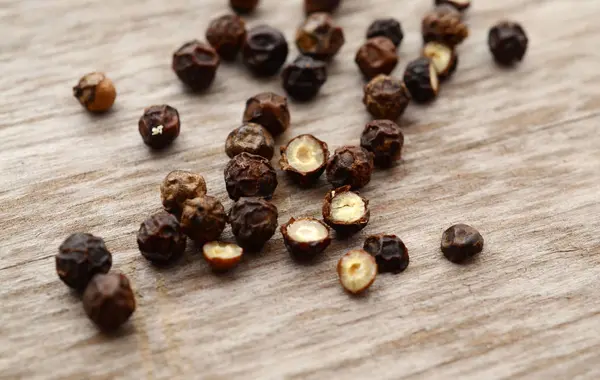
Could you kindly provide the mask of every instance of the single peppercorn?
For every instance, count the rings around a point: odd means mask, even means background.
[[[458,264],[463,263],[483,250],[484,240],[481,234],[474,228],[468,225],[462,224],[458,224],[452,226],[446,230],[443,234],[441,242],[441,249],[445,257],[450,261]]]
[[[410,93],[402,81],[392,77],[381,74],[375,77],[364,87],[364,94],[363,101],[369,113],[376,119],[386,119],[395,121],[403,114],[411,100]]]
[[[173,55],[172,64],[172,68],[181,81],[193,91],[202,91],[209,87],[213,82],[218,68],[220,64],[219,56],[215,49],[208,44],[195,40],[183,44]]]
[[[339,261],[337,266],[337,270],[340,282],[344,289],[348,292],[355,295],[364,292],[372,285],[376,278],[378,271],[377,263],[373,257],[368,252],[358,249],[360,250],[353,250],[344,255]]]
[[[463,11],[469,8],[471,4],[471,0],[435,0],[435,4],[438,5],[444,5],[444,4],[452,6],[458,10]]]
[[[276,173],[270,162],[266,158],[248,153],[242,152],[230,160],[226,167],[224,172],[226,188],[230,198],[236,200],[242,197],[260,197],[268,199],[272,198],[274,192],[278,184]]]
[[[160,186],[161,198],[163,205],[167,211],[176,215],[180,215],[184,202],[189,199],[200,197],[206,195],[207,190],[205,181],[202,175],[188,171],[182,170],[176,170],[169,173],[165,178]]]
[[[338,188],[349,184],[354,190],[366,186],[370,181],[374,165],[372,153],[361,147],[355,146],[344,146],[337,149],[329,160],[326,169],[327,179],[334,188]]]
[[[93,277],[89,284],[86,288],[82,298],[84,310],[90,319],[102,330],[108,332],[116,330],[127,321],[136,309],[136,303],[134,293],[131,287],[129,279],[125,275],[115,272],[106,274],[99,274]]]
[[[330,245],[331,241],[330,231],[329,227],[322,222],[314,218],[302,218],[298,219],[292,218],[280,228],[286,248],[295,259],[303,261],[313,259],[324,251]]]
[[[87,233],[76,233],[69,236],[59,247],[59,253],[55,256],[56,269],[58,276],[67,286],[80,291],[84,290],[87,285],[93,276],[100,273],[107,273],[110,269],[112,265],[112,255],[108,250],[103,239]]]
[[[251,13],[255,10],[259,3],[259,0],[230,0],[230,5],[232,9],[238,13],[243,14]]]
[[[268,130],[273,136],[277,136],[287,130],[290,124],[290,115],[287,98],[271,92],[265,92],[256,95],[247,100],[245,110],[243,116],[243,123],[249,122],[259,124]]]
[[[445,4],[436,7],[425,15],[422,21],[422,34],[424,42],[435,41],[443,43],[452,48],[464,41],[468,37],[469,33],[468,27],[463,23],[461,14],[457,9],[452,6]]]
[[[285,146],[280,148],[281,157],[279,162],[281,169],[287,173],[295,182],[302,186],[308,186],[314,184],[324,172],[329,156],[329,151],[326,143],[309,134],[304,134],[294,138]]]
[[[374,37],[365,42],[359,49],[355,57],[355,62],[364,76],[368,79],[371,79],[380,74],[388,75],[393,71],[397,64],[398,60],[396,48],[390,39],[383,37]]]
[[[340,235],[352,235],[364,229],[368,223],[370,219],[369,201],[361,196],[357,193],[352,191],[350,186],[345,186],[328,192],[325,198],[322,209],[323,220]]]
[[[386,37],[397,47],[400,45],[404,37],[403,31],[400,22],[393,18],[376,19],[369,27],[366,35],[368,40],[375,37]]]
[[[278,30],[272,27],[265,25],[261,25],[255,27],[248,31],[246,40],[242,48],[243,62],[250,70],[255,75],[264,77],[273,75],[277,73],[286,61],[288,53],[288,44],[283,34]]]
[[[283,86],[288,95],[299,101],[307,101],[315,97],[318,93],[320,89],[327,79],[327,67],[325,63],[307,56],[299,56],[283,70],[282,76]]]
[[[244,249],[235,244],[217,241],[209,242],[203,245],[202,250],[204,258],[214,271],[221,272],[230,270],[239,264],[244,254]]]
[[[174,108],[168,105],[155,105],[145,109],[143,114],[138,123],[139,131],[145,144],[155,149],[161,149],[166,147],[172,143],[179,135],[181,125],[178,111]]]
[[[425,44],[422,51],[422,55],[427,58],[430,59],[436,71],[437,75],[440,80],[444,80],[448,78],[456,71],[458,64],[458,58],[455,49],[441,43],[432,41]]]
[[[186,244],[186,238],[181,229],[179,222],[175,216],[165,211],[161,211],[147,218],[140,226],[137,236],[137,242],[139,250],[146,259],[157,264],[165,264],[175,260],[182,256],[185,250]]]
[[[116,98],[116,90],[112,81],[103,73],[97,72],[93,72],[83,76],[75,87],[73,87],[73,94],[78,100],[88,111],[95,112],[105,112],[111,108]]]
[[[407,65],[404,75],[404,84],[409,91],[413,100],[419,103],[425,103],[433,101],[437,96],[439,88],[439,82],[436,70],[431,60],[425,57],[421,57],[413,61]]]
[[[211,21],[206,32],[206,39],[213,47],[217,52],[221,58],[229,61],[234,60],[241,49],[247,34],[244,20],[236,15],[224,15]]]
[[[375,120],[368,123],[363,131],[361,138],[361,147],[373,153],[375,165],[382,167],[390,167],[395,161],[399,160],[401,156],[401,152],[404,142],[404,136],[397,124],[389,120]]]
[[[274,140],[271,134],[265,128],[258,124],[252,123],[244,123],[243,125],[233,130],[227,137],[225,149],[227,155],[232,158],[241,153],[245,152],[261,156],[269,160],[274,156]]]
[[[233,233],[239,245],[245,249],[252,251],[259,251],[264,245],[274,234],[278,225],[278,210],[272,203],[261,198],[241,198],[234,204],[229,213],[229,219]]]
[[[201,245],[207,242],[218,240],[226,226],[227,220],[227,216],[224,208],[221,202],[217,199],[207,195],[187,200],[184,204],[180,222],[183,232],[196,243]]]
[[[402,240],[395,235],[374,235],[367,238],[364,244],[363,249],[375,257],[378,267],[380,273],[388,272],[390,273],[397,274],[402,272],[409,266],[409,255],[406,247]]]
[[[336,10],[339,6],[342,0],[304,0],[304,8],[307,15],[317,12],[326,12],[331,13]]]
[[[324,60],[329,60],[337,54],[345,42],[344,34],[342,28],[336,24],[328,13],[318,12],[310,15],[298,29],[296,35],[296,44],[299,50],[302,54],[311,56],[317,59]]]
[[[503,21],[498,23],[490,29],[488,37],[488,45],[493,56],[496,62],[501,65],[508,66],[512,65],[517,62],[522,60],[527,50],[528,44],[528,38],[524,30],[520,24],[509,21]]]

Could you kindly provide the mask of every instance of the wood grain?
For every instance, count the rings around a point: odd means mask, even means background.
[[[475,1],[467,16],[472,35],[460,48],[460,65],[456,76],[444,86],[438,100],[429,107],[410,106],[401,123],[407,140],[402,163],[389,171],[378,171],[363,193],[372,203],[372,221],[364,232],[346,241],[336,241],[319,262],[311,266],[297,265],[288,257],[278,233],[262,254],[250,257],[231,275],[215,276],[192,248],[180,265],[161,271],[150,266],[137,251],[135,235],[141,221],[160,207],[158,184],[170,169],[193,169],[206,175],[209,191],[230,206],[221,176],[227,158],[222,149],[227,133],[239,124],[245,99],[259,91],[281,91],[279,80],[254,80],[240,64],[223,64],[213,87],[206,95],[187,94],[169,68],[171,52],[188,39],[202,38],[209,18],[228,11],[225,0],[86,0],[1,0],[0,5],[0,89],[0,171],[0,378],[5,379],[260,379],[419,379],[600,379],[600,297],[596,289],[600,275],[600,84],[598,43],[600,6],[597,0],[527,0]],[[402,21],[406,34],[396,75],[420,49],[419,21],[432,0],[346,0],[336,18],[346,31],[347,43],[331,67],[329,79],[317,102],[291,105],[293,126],[279,144],[300,133],[313,133],[335,147],[356,142],[368,117],[361,103],[361,79],[352,58],[371,19],[391,14]],[[125,272],[135,284],[139,306],[130,324],[117,336],[102,336],[87,319],[78,300],[56,277],[53,257],[61,240],[74,231],[87,231],[104,237],[114,256],[114,269]],[[401,276],[380,275],[367,297],[349,298],[338,284],[334,266],[344,250],[360,246],[366,235],[379,232],[398,234],[410,249],[411,265]],[[512,71],[495,67],[486,46],[487,30],[495,21],[508,18],[523,22],[531,39],[525,62]],[[183,122],[182,134],[171,149],[153,154],[141,142],[136,123],[145,106],[165,102],[179,109]],[[119,93],[114,111],[99,117],[87,115],[71,95],[71,88],[82,74],[95,70],[106,71],[115,82]],[[474,264],[460,267],[445,261],[438,250],[442,230],[459,221],[478,227],[486,239],[485,250]],[[274,201],[280,209],[280,223],[292,216],[317,215],[328,184],[301,191],[282,177]],[[290,41],[302,16],[301,1],[263,0],[260,11],[248,19],[250,26],[265,22],[283,30]]]

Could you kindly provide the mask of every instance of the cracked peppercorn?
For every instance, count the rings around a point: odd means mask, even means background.
[[[288,222],[281,227],[281,232],[284,239],[284,243],[287,249],[294,258],[301,261],[309,260],[313,259],[325,250],[331,243],[330,228],[322,222],[314,218],[298,218],[300,219],[291,218]]]
[[[340,235],[351,235],[357,233],[366,227],[370,219],[369,201],[361,196],[356,192],[351,191],[351,186],[345,186],[331,191],[326,195],[322,209],[323,220]]]
[[[172,143],[179,135],[181,125],[178,111],[174,108],[168,105],[155,105],[145,109],[143,114],[138,123],[139,131],[145,144],[155,149],[161,149],[166,147]]]
[[[386,18],[382,19],[378,19],[372,22],[367,31],[367,40],[375,37],[386,37],[397,47],[400,45],[404,37],[403,31],[400,22],[393,18]]]
[[[245,40],[247,34],[244,20],[236,15],[224,15],[211,21],[206,32],[206,39],[213,47],[222,59],[231,61],[235,59],[241,48]]]
[[[269,160],[261,156],[251,154],[246,152],[242,152],[231,159],[227,165],[224,172],[226,187],[229,197],[233,200],[237,200],[242,197],[260,197],[268,199],[272,198],[274,192],[278,184],[276,173]]]
[[[195,40],[183,44],[173,55],[172,64],[172,68],[180,80],[193,91],[201,91],[207,89],[213,82],[218,68],[220,64],[219,56],[215,49],[208,44]]]
[[[488,36],[488,46],[496,62],[501,65],[508,66],[512,65],[522,60],[527,50],[528,42],[528,38],[522,26],[517,23],[509,21],[502,21],[493,26],[490,30]]]
[[[322,61],[317,60],[307,56],[299,56],[283,70],[282,76],[283,86],[289,96],[299,101],[307,101],[315,97],[318,93],[320,89],[327,79],[327,71],[326,64]]]
[[[273,136],[277,136],[287,130],[290,124],[290,114],[288,106],[287,98],[271,92],[265,92],[256,95],[247,100],[245,110],[243,116],[243,123],[249,122],[259,124],[268,130]]]
[[[352,294],[358,294],[364,292],[372,285],[376,278],[378,271],[377,263],[373,257],[367,252],[361,249],[353,250],[344,255],[339,261],[337,266],[337,270],[340,282],[345,290]]]
[[[459,224],[451,226],[443,234],[441,242],[441,249],[445,257],[451,262],[459,264],[465,262],[483,250],[484,240],[481,234],[474,228],[465,224]]]
[[[264,245],[274,234],[278,226],[278,210],[272,203],[261,198],[239,198],[229,212],[229,219],[233,233],[239,245],[245,249],[252,251],[260,251]]]
[[[404,84],[409,91],[413,100],[419,103],[425,103],[433,101],[437,96],[439,88],[439,81],[435,67],[429,58],[423,57],[413,61],[407,65],[404,75]]]
[[[409,255],[406,247],[402,240],[395,235],[372,235],[367,238],[364,243],[363,249],[375,257],[378,267],[380,273],[388,272],[390,273],[397,274],[402,272],[409,266]]]
[[[125,275],[115,272],[106,274],[98,274],[91,280],[83,295],[82,300],[84,310],[90,319],[102,330],[108,332],[116,330],[127,321],[136,309],[136,303],[134,293],[131,287],[129,279]]]
[[[209,242],[203,245],[202,250],[204,258],[214,271],[221,272],[230,270],[239,264],[243,256],[244,252],[244,249],[235,244],[218,241],[213,242]]]
[[[137,236],[137,241],[138,247],[142,255],[148,260],[156,264],[165,264],[173,261],[181,257],[185,250],[186,244],[186,238],[181,229],[180,224],[175,216],[165,211],[161,211],[147,218],[140,226]]]
[[[93,72],[83,76],[75,87],[73,87],[73,95],[77,98],[81,105],[91,112],[105,112],[111,108],[116,98],[116,90],[112,81],[103,73],[97,72]]]
[[[430,59],[437,73],[440,80],[448,79],[456,70],[458,65],[458,58],[455,49],[438,42],[432,41],[425,44],[422,50],[422,55],[425,57]]]
[[[232,158],[241,153],[245,152],[261,156],[269,160],[274,156],[274,139],[267,129],[256,123],[246,123],[241,126],[233,130],[227,137],[225,150],[227,155]]]
[[[288,44],[283,34],[278,30],[272,27],[265,25],[259,25],[249,30],[247,34],[246,40],[242,48],[243,62],[254,75],[263,77],[275,75],[284,64],[288,55]]]
[[[167,211],[176,215],[180,215],[183,205],[186,200],[206,195],[207,190],[205,181],[202,175],[188,171],[182,170],[176,170],[169,173],[165,178],[160,186],[161,198],[163,205]]]
[[[404,112],[411,101],[411,97],[409,92],[405,85],[401,80],[388,76],[382,74],[375,77],[364,87],[364,93],[363,102],[371,115],[377,119],[386,119],[394,121],[398,119]]]
[[[353,146],[344,146],[337,149],[329,160],[326,169],[327,179],[334,188],[339,188],[346,185],[350,185],[353,189],[357,189],[367,185],[370,181],[374,165],[373,160],[373,155],[369,152],[361,147]]]
[[[107,273],[110,269],[112,265],[112,254],[108,250],[103,239],[87,233],[76,233],[71,235],[60,245],[58,253],[55,258],[56,270],[59,277],[67,286],[80,291],[84,290],[87,285],[94,275],[101,273]]]
[[[390,39],[386,37],[374,37],[366,41],[359,49],[355,57],[355,62],[364,76],[368,79],[371,79],[380,74],[388,75],[393,71],[397,64],[398,60],[396,48]]]
[[[422,34],[424,42],[437,41],[445,44],[450,47],[454,47],[462,42],[468,37],[469,33],[468,27],[463,23],[461,14],[457,9],[449,5],[445,4],[436,7],[425,15],[422,21]]]
[[[341,0],[304,0],[304,5],[305,13],[308,15],[312,13],[319,12],[326,12],[331,13],[337,9],[340,6]]]
[[[361,147],[373,153],[375,165],[382,167],[388,167],[401,158],[401,152],[404,142],[404,136],[397,124],[389,120],[375,120],[368,123],[363,131],[361,138]]]
[[[224,208],[221,202],[217,199],[207,195],[188,200],[184,202],[180,223],[183,232],[197,244],[203,244],[207,242],[218,240],[226,226],[227,222],[227,216]]]
[[[471,4],[471,0],[435,0],[435,4],[438,5],[444,5],[444,4],[452,6],[458,10],[463,11],[469,8]]]
[[[235,12],[242,14],[247,14],[253,12],[257,7],[259,3],[259,0],[230,0],[230,5]]]
[[[285,146],[280,148],[281,156],[279,163],[282,170],[286,172],[295,182],[302,186],[309,186],[315,183],[324,172],[329,156],[329,151],[326,143],[309,134],[304,134],[294,138]]]
[[[318,12],[310,15],[298,29],[296,35],[296,44],[299,50],[302,54],[307,55],[320,60],[329,60],[337,54],[345,42],[344,34],[342,28],[336,24],[328,13]]]

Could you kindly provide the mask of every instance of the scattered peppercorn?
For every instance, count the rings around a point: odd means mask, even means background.
[[[457,9],[450,5],[444,4],[436,7],[425,15],[422,21],[422,33],[424,42],[435,41],[443,43],[452,48],[459,44],[468,37],[469,33],[468,27],[463,23],[461,14]]]
[[[125,275],[115,272],[106,274],[99,274],[93,277],[89,284],[86,288],[82,298],[84,310],[90,319],[103,331],[110,332],[115,330],[125,323],[136,309],[136,303],[134,293],[131,287],[129,279]]]
[[[288,95],[299,101],[307,101],[315,97],[318,93],[320,89],[327,79],[327,71],[326,64],[322,61],[314,59],[308,56],[298,56],[291,64],[287,65],[282,74],[283,86]]]
[[[225,149],[227,155],[232,158],[241,153],[245,152],[261,156],[269,160],[274,156],[274,140],[270,132],[260,125],[255,123],[244,123],[243,125],[233,130],[227,137]]]
[[[488,45],[494,58],[497,63],[505,66],[509,66],[517,62],[522,60],[527,50],[528,44],[528,38],[524,30],[520,24],[509,21],[503,21],[498,23],[490,29],[488,37]]]
[[[210,43],[220,56],[222,58],[229,61],[234,60],[241,49],[247,34],[244,20],[236,15],[224,15],[215,19],[210,23],[206,33],[206,40]]]
[[[143,114],[138,123],[140,133],[145,144],[155,149],[162,149],[169,145],[179,136],[181,124],[178,111],[174,108],[168,105],[155,105],[145,109]]]
[[[456,71],[458,64],[458,58],[455,49],[441,43],[432,41],[425,44],[422,51],[423,56],[431,60],[432,63],[440,80],[444,80],[448,78]]]
[[[218,240],[226,226],[227,218],[224,207],[220,201],[213,197],[207,195],[187,200],[184,203],[180,224],[184,233],[198,244],[203,244],[207,242]]]
[[[436,70],[430,59],[425,57],[420,57],[407,65],[404,75],[404,84],[409,91],[412,97],[412,99],[419,103],[425,103],[433,101],[437,96],[439,88],[439,82]]]
[[[441,249],[445,257],[451,262],[459,264],[466,261],[483,250],[484,240],[482,236],[477,230],[470,226],[463,224],[458,224],[452,226],[446,230],[443,234],[441,242]]]
[[[116,98],[116,90],[111,80],[103,73],[94,72],[83,76],[75,87],[73,87],[73,94],[78,100],[88,111],[95,112],[105,112],[111,108]]]
[[[206,43],[195,40],[183,44],[173,55],[172,64],[172,68],[181,81],[193,91],[202,91],[209,87],[213,82],[218,68],[220,64],[219,56],[215,49]]]
[[[227,271],[232,269],[240,263],[244,252],[242,248],[235,244],[217,241],[205,243],[202,249],[204,258],[212,268],[214,271]]]
[[[345,43],[343,29],[336,24],[328,13],[319,12],[317,13],[312,13],[299,28],[296,34],[296,43],[299,50],[302,54],[311,56],[317,59],[324,60],[328,60],[334,57]]]
[[[361,147],[373,153],[375,165],[382,167],[388,167],[401,158],[401,152],[404,142],[404,136],[400,128],[395,122],[388,120],[375,120],[368,123],[363,131],[361,138]]]
[[[304,134],[294,138],[285,146],[280,148],[281,157],[279,162],[281,169],[287,173],[293,180],[302,186],[308,186],[315,183],[324,172],[329,156],[329,152],[327,144],[310,134]]]
[[[77,290],[83,291],[93,276],[100,273],[107,273],[110,269],[112,265],[112,255],[108,250],[103,239],[87,233],[76,233],[69,236],[59,247],[59,253],[55,256],[56,270],[60,279],[68,286]]]
[[[437,5],[441,5],[446,4],[452,6],[458,10],[463,11],[470,7],[471,1],[472,0],[435,0],[435,4]]]
[[[395,121],[403,114],[411,100],[410,93],[402,81],[392,77],[381,74],[375,77],[364,87],[364,94],[363,101],[369,113],[376,119],[386,119]]]
[[[330,231],[329,227],[320,221],[314,218],[303,218],[297,219],[291,218],[288,223],[284,224],[281,228],[281,232],[283,236],[285,246],[293,257],[298,260],[310,260],[314,258],[324,251],[331,243]]]
[[[342,0],[304,0],[304,8],[307,15],[312,13],[319,12],[326,12],[331,13],[336,10],[339,6]]]
[[[360,47],[355,57],[355,61],[362,73],[367,79],[371,79],[380,74],[388,75],[393,71],[397,64],[398,60],[396,48],[390,39],[386,37],[373,37],[367,41]]]
[[[374,257],[367,252],[359,249],[360,250],[353,250],[345,254],[339,261],[337,266],[337,270],[340,282],[345,290],[352,294],[358,294],[363,292],[371,286],[375,280],[378,272],[377,264]]]
[[[264,245],[274,234],[278,225],[278,213],[277,209],[272,203],[260,198],[241,198],[234,204],[229,213],[229,219],[233,233],[239,245],[245,249],[252,251],[259,251]]]
[[[230,0],[230,5],[234,11],[238,13],[245,14],[253,12],[259,4],[259,0]]]
[[[250,122],[258,124],[267,129],[273,136],[277,136],[287,130],[290,124],[290,114],[288,106],[287,98],[271,92],[265,92],[256,95],[247,100],[246,107],[243,117],[243,122]]]
[[[325,198],[322,209],[323,220],[339,234],[344,235],[352,235],[362,230],[368,223],[370,218],[369,201],[351,190],[350,186],[346,186],[330,191]]]
[[[367,40],[376,37],[385,37],[391,40],[392,43],[397,47],[400,45],[404,37],[403,31],[400,22],[393,18],[376,19],[369,27],[367,31]]]
[[[179,222],[175,216],[165,211],[161,211],[147,218],[141,225],[137,235],[137,242],[139,250],[146,259],[157,264],[165,264],[173,261],[181,257],[185,250],[186,244],[186,238],[181,229]]]
[[[253,28],[248,32],[246,40],[242,48],[242,52],[244,64],[257,76],[271,76],[277,73],[286,61],[288,53],[288,44],[283,34],[278,30],[272,27],[265,25],[261,25]]]
[[[276,173],[269,160],[261,156],[251,154],[246,152],[242,152],[231,159],[224,170],[226,188],[230,198],[236,200],[242,197],[260,197],[268,199],[272,198],[274,192],[278,184]]]
[[[373,159],[373,155],[369,152],[361,147],[353,146],[344,146],[335,150],[334,154],[329,160],[326,169],[327,179],[335,189],[349,184],[354,189],[362,188],[370,182],[374,164]]]
[[[206,195],[206,184],[202,175],[188,171],[182,170],[176,170],[169,173],[165,178],[160,186],[161,198],[163,205],[167,211],[176,215],[180,215],[184,202],[189,199],[200,197]]]
[[[406,247],[402,240],[395,235],[374,235],[366,238],[363,249],[374,256],[377,263],[379,272],[382,273],[387,272],[395,274],[403,272],[409,266],[409,255]]]

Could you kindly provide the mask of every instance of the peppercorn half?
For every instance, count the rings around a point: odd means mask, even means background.
[[[504,21],[497,24],[490,29],[488,37],[488,44],[491,52],[496,62],[502,65],[508,66],[522,60],[527,50],[528,40],[524,30],[520,24],[508,21]]]
[[[307,15],[312,13],[319,12],[326,12],[331,13],[336,10],[339,6],[342,0],[304,0],[304,8]]]
[[[100,273],[107,273],[110,269],[112,265],[112,255],[108,250],[103,239],[87,233],[75,233],[68,237],[59,247],[59,253],[55,256],[56,266],[56,270],[60,279],[70,287],[80,291],[84,290],[93,276]]]
[[[261,25],[253,28],[248,32],[246,40],[242,48],[243,62],[250,69],[252,73],[258,76],[271,76],[277,73],[286,61],[288,53],[288,44],[283,34],[278,30],[266,25]]]
[[[435,69],[440,80],[444,80],[448,78],[456,71],[458,64],[458,57],[454,49],[441,43],[432,41],[425,44],[422,51],[423,56],[430,59]]]
[[[178,111],[173,107],[166,105],[155,105],[145,109],[143,114],[138,123],[139,131],[145,144],[155,149],[161,149],[166,147],[172,143],[179,135],[181,125]]]
[[[374,235],[367,238],[365,241],[363,249],[375,257],[378,267],[380,273],[387,272],[395,274],[403,272],[409,266],[409,256],[408,251],[404,243],[395,235]]]
[[[321,253],[330,245],[331,241],[330,231],[329,227],[317,219],[311,218],[303,218],[297,219],[291,218],[288,223],[284,224],[281,228],[281,232],[283,236],[285,246],[294,258],[301,261],[313,259]]]
[[[412,97],[412,99],[419,103],[426,103],[434,100],[437,96],[439,88],[439,81],[435,67],[429,59],[425,57],[423,57],[409,63],[404,74],[404,84],[409,91]]]
[[[181,217],[181,226],[184,233],[198,244],[203,244],[207,242],[218,240],[226,226],[227,220],[227,216],[224,208],[221,202],[215,198],[210,196],[203,196],[185,201]]]
[[[270,162],[266,158],[248,153],[242,152],[230,160],[226,167],[224,172],[226,188],[230,198],[236,200],[242,197],[260,197],[268,199],[272,198],[274,192],[278,184],[276,173]]]
[[[172,65],[173,70],[182,82],[194,91],[201,91],[206,89],[213,83],[220,61],[218,53],[208,44],[194,40],[184,44],[173,54]]]
[[[175,216],[164,211],[162,211],[151,216],[142,223],[137,235],[137,243],[140,251],[145,258],[154,263],[159,264],[165,264],[173,261],[181,257],[185,250],[186,244],[186,238],[181,229],[179,222]]]
[[[394,121],[398,119],[404,112],[411,101],[411,97],[409,92],[405,85],[402,81],[392,77],[384,75],[378,75],[365,85],[364,92],[363,102],[371,115],[377,119],[386,119]]]
[[[358,249],[359,250],[353,250],[344,255],[339,261],[337,267],[338,276],[341,284],[346,291],[352,294],[358,294],[364,292],[372,285],[376,278],[378,271],[377,263],[373,257],[366,251]]]
[[[323,220],[339,234],[344,235],[349,235],[357,233],[367,225],[370,219],[369,201],[351,190],[350,186],[346,186],[330,191],[325,198],[322,209]]]
[[[446,4],[452,6],[458,10],[463,11],[469,8],[471,4],[471,0],[435,0],[435,4],[437,5],[441,5]]]
[[[354,190],[366,186],[370,181],[374,165],[373,159],[373,155],[362,147],[352,146],[344,146],[335,150],[334,154],[329,160],[326,169],[327,179],[334,188],[338,188],[349,184]]]
[[[103,73],[97,72],[93,72],[82,77],[77,85],[73,89],[73,94],[78,100],[88,111],[95,112],[105,112],[111,108],[116,98],[116,90],[111,80]]]
[[[296,34],[296,43],[299,50],[302,54],[311,56],[317,59],[324,60],[328,60],[334,57],[339,51],[345,42],[344,34],[342,28],[335,24],[329,13],[319,12],[311,14],[299,28]]]
[[[369,27],[367,31],[367,40],[376,37],[387,37],[397,48],[401,43],[404,36],[402,28],[400,22],[393,18],[376,19]]]
[[[443,234],[441,242],[441,249],[445,257],[451,262],[459,264],[465,262],[483,250],[484,240],[481,234],[474,228],[468,225],[462,224],[458,224],[452,226],[446,230]]]
[[[307,101],[315,97],[318,93],[320,89],[327,79],[327,71],[326,64],[322,61],[317,60],[307,56],[299,56],[290,64],[284,69],[282,74],[283,86],[288,95],[299,101]]]
[[[398,125],[390,120],[374,120],[366,125],[361,137],[361,147],[373,153],[374,157],[374,162],[377,166],[384,167],[388,167],[401,158],[401,152],[404,142],[404,137]]]
[[[309,134],[305,134],[296,137],[289,142],[285,147],[281,147],[280,167],[284,171],[296,182],[302,186],[308,186],[315,183],[324,172],[329,156],[329,151],[326,143]]]
[[[261,156],[269,160],[274,156],[274,140],[272,136],[265,128],[258,124],[252,123],[246,123],[241,126],[233,130],[227,137],[225,150],[227,155],[232,158],[241,153],[245,152]]]
[[[90,319],[102,330],[108,332],[116,330],[128,320],[136,308],[135,296],[128,279],[125,275],[115,272],[106,274],[99,274],[94,277],[86,288],[82,298],[84,310]]]
[[[224,60],[234,60],[239,52],[245,40],[247,34],[244,20],[236,15],[225,15],[211,21],[206,33],[206,39]]]
[[[250,122],[258,124],[267,129],[273,136],[277,136],[287,130],[290,124],[290,114],[288,106],[287,98],[271,92],[265,92],[256,95],[247,100],[242,122],[246,123]]]
[[[245,249],[252,251],[259,251],[264,245],[274,234],[278,225],[278,210],[272,203],[260,198],[241,198],[234,204],[229,213],[229,219],[233,233],[239,245]]]
[[[259,0],[229,0],[230,4],[230,5],[234,11],[241,14],[245,14],[253,12],[259,4]]]
[[[165,178],[160,186],[161,198],[163,205],[167,211],[176,215],[180,215],[184,202],[189,199],[200,197],[206,195],[206,184],[204,178],[199,174],[183,170],[176,170],[169,173]]]
[[[445,4],[436,7],[425,15],[422,21],[422,33],[424,42],[435,41],[443,43],[452,48],[461,43],[468,37],[469,33],[468,27],[463,23],[461,14],[457,9],[449,5]]]
[[[390,39],[386,37],[375,37],[370,39],[363,45],[359,49],[355,57],[355,61],[361,71],[366,78],[370,79],[380,74],[390,74],[394,69],[398,62],[396,48]]]

